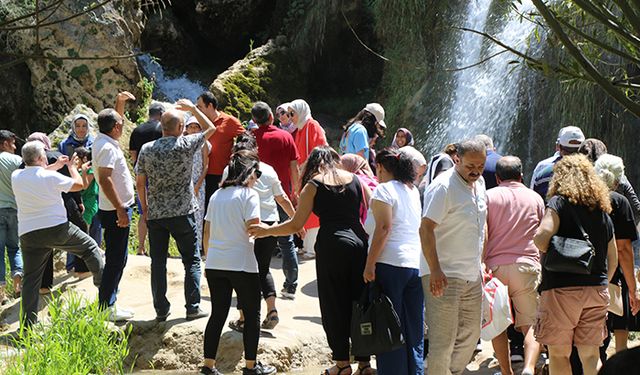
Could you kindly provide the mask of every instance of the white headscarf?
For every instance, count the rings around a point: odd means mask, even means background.
[[[302,129],[308,120],[312,118],[310,108],[307,102],[302,99],[296,99],[289,104],[289,108],[291,108],[298,116],[298,122],[295,124],[298,129]]]

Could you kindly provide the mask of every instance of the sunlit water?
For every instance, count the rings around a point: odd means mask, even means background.
[[[203,85],[190,79],[184,74],[178,77],[171,77],[166,74],[164,68],[150,54],[145,54],[138,57],[138,60],[147,78],[154,80],[157,94],[161,99],[165,99],[170,102],[174,102],[181,98],[185,98],[194,100],[203,92],[207,90]]]

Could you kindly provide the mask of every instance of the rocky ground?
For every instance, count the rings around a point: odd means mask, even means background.
[[[121,284],[118,305],[136,311],[135,319],[130,322],[132,329],[130,347],[136,370],[149,370],[153,373],[164,373],[168,370],[173,370],[180,374],[195,370],[202,362],[203,331],[207,322],[207,317],[189,322],[185,320],[184,299],[182,285],[184,273],[180,259],[168,259],[168,297],[172,304],[171,314],[166,323],[156,323],[151,294],[149,270],[150,258],[142,256],[130,256]],[[302,261],[300,267],[300,284],[296,301],[277,299],[280,323],[273,331],[262,331],[258,356],[261,361],[275,365],[279,371],[291,371],[296,374],[307,374],[330,363],[330,354],[321,324],[315,279],[315,261]],[[218,359],[219,368],[225,373],[237,371],[242,365],[242,335],[224,327]],[[498,371],[490,343],[483,341],[483,349],[467,367],[467,374],[489,375]],[[91,298],[96,298],[97,292],[90,279],[80,281],[63,273],[56,278],[56,289],[63,291],[73,289]],[[19,302],[15,300],[1,309],[0,316],[5,322],[3,329],[7,332],[16,331]],[[280,259],[273,258],[272,271],[277,286],[282,284],[283,278]],[[203,278],[202,291],[203,309],[210,310],[209,291]],[[235,319],[238,313],[232,308],[228,320]],[[46,316],[46,306],[41,313],[42,317]],[[263,304],[263,317],[267,310]]]

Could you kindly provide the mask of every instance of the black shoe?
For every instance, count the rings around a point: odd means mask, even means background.
[[[171,313],[169,311],[166,313],[161,315],[157,315],[155,319],[157,323],[158,322],[164,322],[166,321],[168,317]]]
[[[276,368],[272,366],[261,364],[263,363],[257,362],[256,361],[255,367],[251,369],[246,368],[243,368],[242,373],[244,375],[263,375],[272,374],[276,373]]]
[[[212,368],[214,369],[204,366],[202,366],[200,370],[199,375],[223,375],[223,374],[219,372],[216,368]]]
[[[189,321],[190,321],[201,318],[206,317],[209,315],[208,313],[199,308],[195,311],[191,312],[187,312],[186,316],[186,320]]]

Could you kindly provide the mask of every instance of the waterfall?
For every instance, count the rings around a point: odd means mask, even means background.
[[[438,127],[441,141],[454,142],[482,133],[490,135],[499,151],[505,147],[518,112],[518,94],[522,65],[510,63],[517,58],[509,52],[504,52],[476,66],[471,66],[503,50],[503,48],[475,33],[463,31],[456,47],[456,65],[458,69],[469,67],[455,72],[454,92],[449,108]],[[524,0],[518,7],[517,12],[513,9],[506,15],[495,36],[498,40],[521,51],[527,52],[527,41],[535,26],[532,22],[522,18],[519,14],[526,14],[536,8],[529,0]],[[465,27],[470,29],[487,32],[488,23],[493,0],[470,0],[468,6]]]
[[[155,82],[154,96],[158,95],[158,99],[164,99],[170,102],[174,102],[182,98],[186,98],[194,101],[203,92],[208,89],[200,83],[191,80],[184,74],[178,77],[169,77],[165,72],[163,67],[149,54],[145,54],[138,57],[139,64],[147,77]]]

